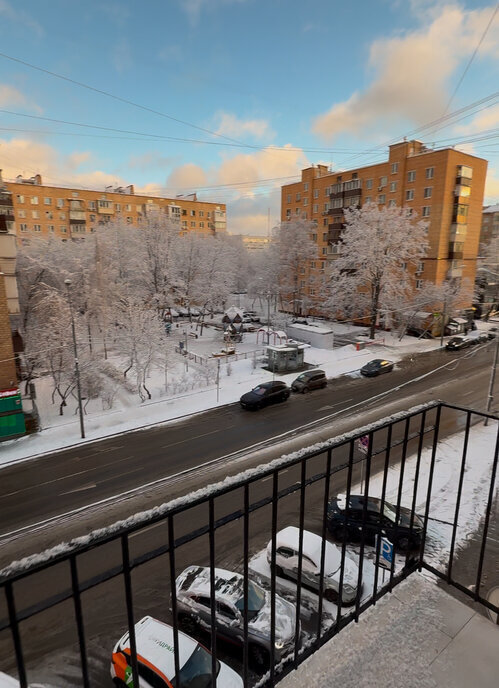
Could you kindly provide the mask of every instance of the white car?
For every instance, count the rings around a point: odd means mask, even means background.
[[[141,686],[133,688],[168,688],[181,684],[182,688],[208,688],[212,686],[212,656],[209,651],[196,641],[180,631],[178,632],[180,673],[178,679],[175,675],[173,628],[147,615],[135,624],[135,632],[138,670]],[[129,636],[128,631],[116,644],[113,650],[111,668],[111,676],[116,686],[124,688],[133,684]],[[243,680],[239,675],[225,664],[217,660],[217,669],[216,688],[243,688]]]
[[[299,542],[300,530],[296,527],[290,526],[276,533],[276,574],[282,577],[297,579],[299,563]],[[320,580],[322,538],[314,533],[304,530],[303,534],[302,565],[301,579],[302,585],[319,591]],[[327,600],[334,602],[339,599],[339,591],[341,568],[341,550],[333,544],[325,541],[325,552],[323,588],[324,596]],[[342,599],[343,604],[354,603],[361,591],[357,591],[358,577],[358,568],[356,563],[345,553]],[[267,561],[271,564],[272,546],[272,540],[267,547]]]

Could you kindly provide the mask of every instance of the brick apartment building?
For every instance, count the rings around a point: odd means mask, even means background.
[[[435,150],[427,148],[421,141],[412,140],[390,145],[388,161],[341,172],[332,172],[322,164],[302,170],[301,181],[283,186],[281,190],[281,220],[285,221],[297,217],[316,221],[317,231],[313,236],[317,243],[317,261],[307,269],[312,272],[324,269],[327,260],[333,259],[341,249],[339,241],[344,224],[344,208],[359,207],[370,200],[381,207],[403,206],[413,209],[419,217],[429,221],[429,252],[417,267],[413,276],[415,290],[420,288],[423,280],[438,284],[448,278],[467,279],[474,285],[478,252],[487,160],[449,148]],[[313,302],[318,296],[313,287],[307,288],[305,278],[302,284],[302,297]]]
[[[480,241],[480,245],[487,245],[494,239],[499,237],[499,204],[483,207]]]
[[[42,236],[56,236],[63,239],[83,237],[94,230],[96,226],[117,219],[136,227],[146,222],[148,218],[165,217],[179,223],[180,231],[186,233],[194,231],[208,236],[226,232],[226,204],[198,201],[195,194],[174,198],[155,197],[135,193],[133,185],[125,187],[107,187],[104,191],[47,185],[42,183],[42,177],[38,174],[30,178],[17,177],[15,181],[6,181],[5,186],[11,194],[13,215],[9,215],[8,220],[13,226],[18,237],[31,233],[38,233]]]

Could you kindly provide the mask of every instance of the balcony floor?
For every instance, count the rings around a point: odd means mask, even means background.
[[[395,588],[393,594],[388,594],[375,606],[361,616],[358,624],[352,623],[280,683],[283,688],[302,688],[306,685],[316,688],[365,688],[374,686],[388,688],[496,688],[499,674],[499,626],[449,595],[442,587],[416,573]]]

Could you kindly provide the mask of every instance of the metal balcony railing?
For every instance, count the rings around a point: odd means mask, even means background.
[[[114,642],[128,630],[128,676],[137,688],[145,670],[136,643],[135,623],[150,612],[172,626],[175,675],[179,674],[179,605],[174,581],[188,563],[208,567],[213,582],[215,568],[230,561],[242,576],[242,652],[234,660],[245,686],[275,683],[403,580],[417,570],[425,569],[490,610],[499,611],[484,595],[484,562],[497,473],[499,438],[497,417],[436,401],[404,412],[236,476],[54,548],[21,562],[15,562],[0,571],[0,670],[17,674],[21,688],[38,678],[40,651],[50,655],[52,665],[56,648],[62,657],[78,657],[78,680],[72,664],[72,685],[101,686],[109,685],[109,663]],[[474,570],[472,591],[460,576],[456,562],[456,534],[460,525],[460,510],[467,485],[469,452],[475,427],[485,419],[491,421],[496,440],[480,456],[487,464],[488,483],[480,485],[487,497],[478,531],[479,547],[467,570]],[[452,471],[458,477],[454,492],[444,496],[453,503],[453,516],[445,525],[446,554],[436,562],[428,555],[435,496],[432,491],[436,471],[440,434],[452,427],[462,435],[462,446]],[[276,646],[276,598],[280,577],[277,567],[277,532],[290,524],[298,527],[296,585],[287,584],[286,594],[293,602],[296,623],[292,641],[283,657]],[[354,551],[347,541],[347,529],[337,542],[340,555],[337,592],[333,604],[326,592],[326,544],[330,498],[341,492],[347,505],[355,492],[363,501]],[[256,570],[270,601],[268,671],[263,675],[254,671],[250,663],[248,591]],[[403,535],[410,540],[418,532],[417,544],[395,555],[385,572],[381,567],[381,538],[384,526],[370,524],[367,506],[373,483],[380,485],[380,512],[386,513],[389,475],[392,485],[393,524],[392,541],[400,544],[402,501],[409,505],[411,516]],[[211,622],[201,640],[212,652],[210,685],[216,685],[217,662],[228,651],[217,635],[215,584],[210,585]],[[305,525],[321,537],[315,593],[308,591],[304,559]],[[357,565],[354,583],[357,593],[347,606],[347,570],[353,550]],[[44,633],[49,623],[58,628],[54,638]],[[104,645],[108,663],[95,656]]]

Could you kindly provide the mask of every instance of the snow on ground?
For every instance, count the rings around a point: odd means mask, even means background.
[[[261,368],[261,362],[254,363],[264,352],[263,333],[244,333],[244,341],[236,345],[236,353],[249,355],[247,359],[234,361],[227,357],[220,358],[220,372],[218,393],[216,382],[217,360],[211,359],[209,367],[173,352],[169,359],[166,391],[164,370],[154,369],[147,382],[153,399],[141,403],[137,395],[122,388],[118,393],[113,408],[104,410],[99,399],[89,402],[85,419],[86,440],[94,440],[136,429],[152,424],[166,422],[237,401],[241,395],[261,382],[273,380],[272,373]],[[80,431],[75,398],[70,400],[63,416],[59,415],[58,405],[51,402],[51,384],[48,378],[36,379],[37,401],[42,421],[42,431],[37,434],[2,443],[0,447],[0,466],[36,455],[80,443]],[[439,340],[420,340],[406,335],[399,343],[397,335],[383,332],[376,335],[376,343],[357,351],[354,344],[328,350],[310,347],[305,350],[305,363],[324,369],[329,378],[345,375],[358,375],[359,368],[373,358],[385,357],[396,362],[408,355],[439,348]],[[200,335],[194,323],[182,322],[173,328],[171,338],[172,345],[186,340],[189,353],[207,358],[224,347],[222,332],[211,327],[204,328],[202,337],[190,338],[189,332]],[[333,322],[332,326],[338,335],[365,333],[367,328]],[[289,383],[296,377],[296,373],[275,376]],[[29,409],[29,401],[24,406]]]

